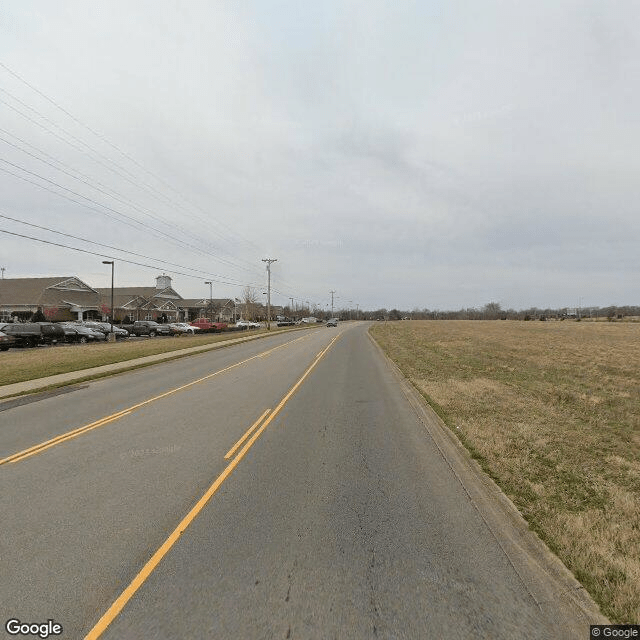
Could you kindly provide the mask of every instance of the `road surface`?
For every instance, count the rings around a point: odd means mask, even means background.
[[[589,604],[558,563],[540,551],[525,528],[475,472],[428,412],[420,408],[366,333],[365,323],[341,324],[337,327],[282,334],[68,388],[56,395],[0,404],[0,474],[2,485],[2,564],[0,594],[4,638],[6,619],[62,625],[62,639],[101,638],[106,640],[324,638],[588,638]]]

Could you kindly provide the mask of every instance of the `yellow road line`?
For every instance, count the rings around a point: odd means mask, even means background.
[[[219,375],[257,358],[263,357],[281,348],[307,338],[313,334],[309,334],[275,347],[220,370],[141,402],[121,411],[111,414],[89,424],[59,435],[52,439],[16,453],[0,460],[0,466],[5,464],[18,462],[59,444],[83,434],[96,428],[112,422],[142,407]]]
[[[340,336],[336,336],[330,343],[316,358],[302,376],[283,398],[275,409],[213,483],[206,492],[149,560],[126,588],[85,637],[85,640],[95,640],[100,637],[142,585],[172,547],[232,472],[259,437],[307,377],[320,360]]]
[[[103,426],[130,414],[132,411],[123,411],[76,430],[67,434],[64,434],[30,449],[0,461],[0,465],[6,462],[8,463],[20,461],[32,456],[40,453],[67,440],[74,438],[93,429]]]
[[[234,445],[227,453],[224,457],[224,459],[228,459],[233,456],[235,452],[258,426],[268,413],[269,413],[270,409],[267,409],[253,424],[245,433]]]

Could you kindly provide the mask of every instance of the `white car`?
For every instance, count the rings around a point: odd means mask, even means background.
[[[201,329],[200,328],[186,323],[170,323],[169,326],[170,329],[173,334],[194,334]]]
[[[258,323],[252,322],[250,321],[240,320],[236,322],[235,326],[240,328],[244,327],[249,328],[259,328],[262,326]]]

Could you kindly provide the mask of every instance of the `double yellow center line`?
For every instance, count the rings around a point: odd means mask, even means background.
[[[85,640],[97,640],[140,588],[183,533],[225,481],[267,427],[278,414],[321,359],[329,350],[341,335],[336,335],[327,347],[320,352],[302,376],[281,400],[271,414],[267,409],[261,416],[227,454],[224,459],[230,458],[238,447],[243,446],[237,455],[216,479],[206,492],[183,519],[160,547],[147,562],[131,582],[85,637]],[[249,437],[245,445],[241,444]],[[269,414],[266,420],[262,421]]]
[[[9,456],[0,460],[0,466],[21,461],[40,453],[50,448],[117,420],[128,415],[134,411],[159,400],[189,388],[195,385],[242,365],[255,359],[264,357],[279,349],[293,344],[298,341],[306,339],[313,334],[309,334],[275,347],[193,381],[153,397],[120,411],[104,417],[96,421],[60,435]]]

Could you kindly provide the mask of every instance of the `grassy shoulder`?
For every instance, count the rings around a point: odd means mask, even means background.
[[[534,530],[575,574],[612,622],[640,624],[640,326],[636,324],[555,322],[536,323],[489,321],[414,321],[375,324],[370,331],[375,339],[436,410],[484,468],[512,500]]]
[[[112,343],[60,346],[46,348],[24,349],[14,349],[0,354],[0,385],[16,383],[58,374],[84,370],[104,365],[123,362],[147,356],[172,352],[196,346],[213,345],[235,339],[270,333],[277,334],[278,330],[267,331],[263,330],[189,336],[162,337],[140,340],[126,340]]]

